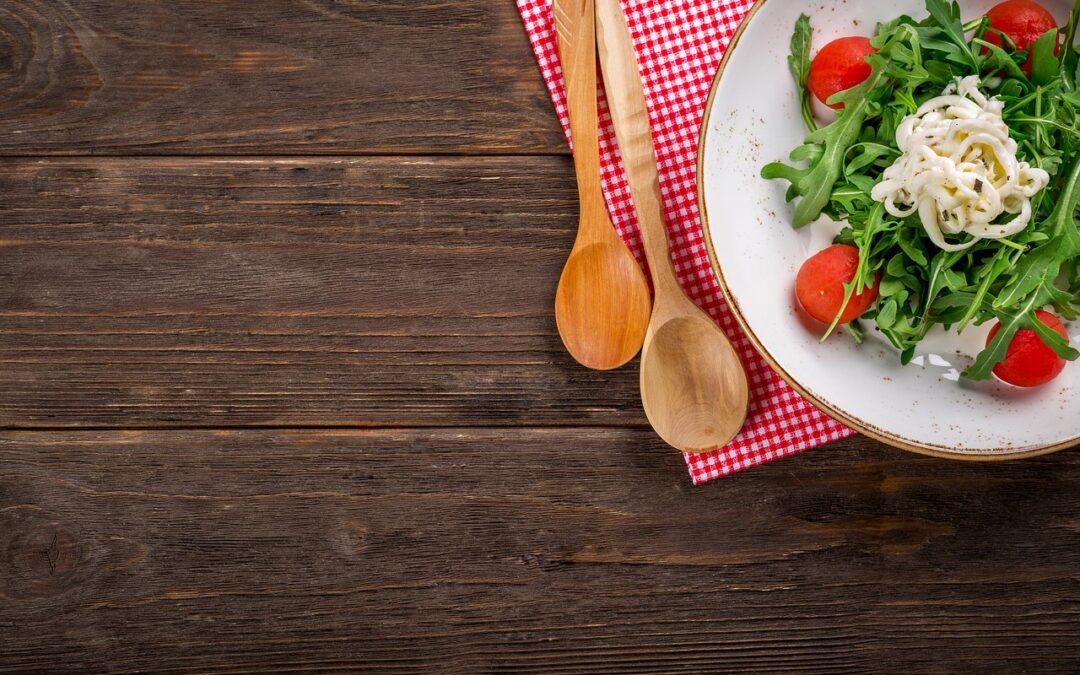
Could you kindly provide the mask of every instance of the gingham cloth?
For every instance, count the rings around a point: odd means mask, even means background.
[[[692,480],[698,484],[852,435],[854,432],[817,410],[772,371],[739,329],[726,304],[708,260],[699,223],[696,190],[696,149],[700,124],[711,82],[727,45],[752,2],[748,0],[622,0],[641,69],[659,167],[660,181],[675,270],[685,291],[718,322],[740,352],[749,376],[751,399],[747,422],[739,436],[730,444],[707,455],[685,455]],[[602,182],[613,224],[643,266],[644,256],[629,190],[618,153],[616,140],[601,90],[600,103],[600,142]],[[567,137],[570,138],[564,88],[557,49],[551,0],[517,0],[520,13]]]

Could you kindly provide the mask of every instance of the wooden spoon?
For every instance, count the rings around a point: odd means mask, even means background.
[[[687,453],[703,453],[725,445],[741,430],[748,408],[748,386],[745,371],[734,348],[715,322],[686,296],[678,283],[670,257],[656,162],[643,90],[629,32],[618,0],[596,0],[600,57],[611,113],[637,213],[654,286],[655,298],[653,311],[643,350],[640,381],[642,401],[647,417],[659,436],[672,446]]]
[[[631,253],[615,231],[609,218],[601,189],[599,162],[595,20],[593,0],[554,0],[561,61],[565,78],[580,203],[580,218],[576,242],[562,273],[557,292],[555,311],[559,333],[569,353],[584,366],[598,370],[610,370],[624,365],[638,353],[643,342],[651,310],[651,301],[647,278]]]

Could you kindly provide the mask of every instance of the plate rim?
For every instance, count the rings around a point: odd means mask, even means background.
[[[735,320],[754,348],[777,374],[805,399],[826,415],[864,435],[896,448],[919,454],[948,459],[972,462],[997,462],[1041,456],[1067,449],[1080,442],[1080,435],[1075,435],[1071,439],[1050,445],[1011,453],[1006,447],[989,451],[976,451],[926,444],[888,432],[838,409],[812,393],[798,382],[777,362],[751,328],[743,315],[738,302],[726,283],[721,265],[714,249],[704,191],[704,170],[705,152],[713,106],[719,82],[747,27],[768,0],[756,0],[742,20],[728,44],[717,70],[712,79],[702,115],[698,137],[696,168],[697,199],[704,242],[710,266],[716,277],[722,293]]]

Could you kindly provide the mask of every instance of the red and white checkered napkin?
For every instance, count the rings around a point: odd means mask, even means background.
[[[747,368],[752,395],[747,423],[738,437],[727,446],[709,454],[685,457],[693,480],[697,484],[842,438],[855,433],[813,407],[770,369],[738,327],[723,298],[708,259],[699,224],[696,191],[696,148],[701,120],[712,79],[728,43],[751,4],[751,0],[622,0],[641,67],[660,173],[660,180],[675,269],[686,292],[722,326],[740,353]],[[637,222],[606,104],[601,95],[600,138],[602,181],[614,225],[640,262],[645,263]],[[564,88],[557,49],[551,0],[516,0],[566,135],[569,131]]]

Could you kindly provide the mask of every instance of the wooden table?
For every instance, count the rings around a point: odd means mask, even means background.
[[[572,164],[515,10],[510,0],[277,0],[209,2],[190,0],[14,0],[0,6],[0,613],[0,671],[281,672],[299,670],[622,672],[646,671],[1069,671],[1080,667],[1080,454],[1073,452],[1006,465],[969,465],[918,457],[859,438],[694,489],[681,460],[650,433],[637,398],[636,367],[609,374],[586,372],[564,355],[552,319],[553,286],[574,234],[576,211]]]

